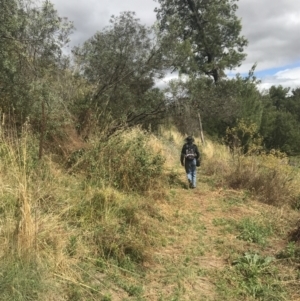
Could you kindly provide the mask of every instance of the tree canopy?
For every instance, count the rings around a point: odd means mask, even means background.
[[[160,7],[156,8],[157,17],[159,29],[164,38],[169,41],[173,41],[173,51],[177,50],[171,63],[173,67],[184,73],[189,73],[204,74],[212,77],[216,83],[224,73],[225,69],[232,69],[240,65],[245,57],[244,48],[247,44],[247,39],[240,35],[242,26],[240,21],[236,15],[236,11],[238,7],[235,0],[221,0],[217,1],[213,0],[158,0]]]
[[[89,97],[88,102],[100,111],[102,118],[110,116],[114,120],[124,121],[135,124],[139,120],[143,120],[147,117],[154,117],[161,112],[162,99],[162,95],[157,88],[154,88],[155,78],[160,77],[162,73],[162,56],[155,43],[154,43],[151,29],[141,24],[139,19],[135,17],[134,12],[125,12],[117,16],[113,16],[110,20],[111,25],[98,32],[84,43],[82,47],[75,47],[74,52],[77,63],[82,74],[93,87],[93,91]]]

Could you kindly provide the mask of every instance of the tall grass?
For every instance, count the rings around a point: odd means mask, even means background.
[[[205,158],[203,161],[203,170],[204,174],[215,177],[218,185],[224,185],[231,188],[248,190],[254,196],[259,200],[265,203],[278,206],[284,206],[295,207],[298,202],[300,194],[298,170],[293,167],[288,165],[286,159],[272,153],[268,154],[252,155],[237,155],[233,156],[225,146],[208,142],[208,143],[203,149]]]
[[[31,148],[34,144],[33,137],[29,135],[28,124],[25,124],[20,137],[18,137],[15,131],[11,130],[8,137],[1,136],[1,169],[5,178],[2,184],[1,191],[4,197],[2,202],[3,210],[8,218],[7,210],[14,210],[14,220],[6,219],[8,223],[14,222],[14,232],[9,239],[12,250],[20,256],[24,256],[33,247],[35,240],[35,227],[32,215],[32,211],[31,194],[29,184],[31,177],[31,172],[34,167],[35,159],[31,152]],[[4,201],[7,197],[11,202],[11,203]]]
[[[38,300],[38,296],[44,289],[46,281],[55,283],[54,277],[67,280],[65,284],[60,286],[65,291],[69,290],[67,283],[82,283],[79,267],[83,258],[95,258],[100,261],[110,261],[126,270],[141,266],[143,262],[151,260],[151,248],[160,241],[158,226],[160,216],[155,206],[155,200],[165,196],[167,179],[164,173],[164,158],[162,154],[163,147],[157,138],[138,129],[118,134],[105,141],[95,140],[87,151],[77,156],[68,171],[51,161],[51,156],[44,155],[43,160],[38,160],[38,141],[27,127],[20,135],[1,136],[0,153],[0,196],[0,239],[1,243],[0,260],[3,277],[0,281],[1,295],[5,300]],[[47,274],[46,280],[42,275],[41,270]],[[4,265],[7,260],[11,265]]]

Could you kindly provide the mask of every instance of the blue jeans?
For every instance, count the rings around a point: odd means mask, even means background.
[[[185,162],[185,168],[188,180],[191,185],[195,188],[196,186],[196,159],[190,160],[186,159]]]

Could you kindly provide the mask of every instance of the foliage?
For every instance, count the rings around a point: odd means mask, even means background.
[[[129,195],[122,194],[115,190],[107,188],[108,189],[95,190],[89,198],[83,199],[76,203],[69,211],[64,214],[64,218],[70,221],[80,229],[84,229],[89,233],[85,237],[99,256],[105,260],[110,260],[119,266],[133,271],[138,263],[140,266],[143,262],[151,259],[151,254],[148,250],[156,244],[156,224],[155,219],[159,218],[159,214],[152,204],[146,204],[147,201],[140,197],[139,199]],[[78,244],[76,237],[71,237],[66,249],[70,256],[76,256]]]
[[[225,144],[229,146],[229,147],[233,154],[235,152],[243,154],[259,153],[262,149],[262,139],[258,133],[258,128],[255,123],[249,124],[243,120],[239,120],[236,127],[228,128],[226,130],[226,135],[224,139]]]
[[[241,26],[235,14],[237,8],[235,0],[208,1],[158,0],[161,6],[156,10],[159,23],[156,32],[141,24],[134,13],[126,12],[111,18],[111,24],[97,33],[67,57],[62,53],[73,27],[72,23],[61,17],[48,0],[40,3],[27,0],[0,0],[0,202],[0,277],[0,300],[55,300],[64,296],[72,300],[102,300],[125,299],[145,299],[149,292],[162,300],[197,299],[197,292],[207,286],[208,293],[217,293],[212,283],[225,287],[224,297],[203,295],[202,299],[246,300],[284,300],[283,287],[289,288],[291,298],[300,296],[293,286],[300,276],[295,266],[299,263],[299,224],[294,232],[290,232],[296,212],[289,208],[299,209],[299,181],[298,168],[289,166],[285,153],[296,156],[299,152],[300,90],[273,86],[266,94],[259,93],[253,67],[247,77],[223,78],[225,70],[233,68],[243,62],[246,40],[240,36]],[[226,146],[213,144],[209,139],[202,147],[203,163],[199,172],[200,191],[188,192],[182,190],[185,170],[179,169],[178,155],[184,138],[178,133],[170,130],[175,123],[182,133],[193,132],[197,136],[200,112],[204,129],[214,137],[233,136],[237,138],[245,155],[231,156]],[[189,80],[173,81],[164,92],[154,85],[168,66],[189,75]],[[274,236],[271,222],[242,216],[250,208],[275,212],[274,222],[281,231]],[[252,202],[239,201],[240,190],[259,201],[278,206],[285,206],[285,211]],[[164,120],[166,109],[170,115],[167,134],[158,136],[151,134]],[[277,244],[265,249],[267,241],[285,239],[288,234],[291,241],[281,252],[277,252]],[[249,243],[264,251],[264,256],[249,252],[239,257]],[[215,226],[224,227],[223,236],[212,235]],[[220,198],[227,201],[227,208],[219,208]],[[234,230],[240,231],[238,237],[226,236]],[[278,261],[271,259],[269,252],[276,252]],[[224,214],[237,213],[234,221]],[[227,265],[232,257],[237,258],[232,266]],[[213,277],[227,264],[220,276]],[[167,185],[173,186],[168,196]],[[40,156],[41,149],[45,151],[44,157]],[[153,264],[156,269],[146,269]]]
[[[231,188],[247,189],[258,197],[262,201],[271,204],[280,206],[284,204],[292,205],[297,195],[296,183],[297,179],[293,180],[295,174],[293,170],[284,163],[284,159],[279,159],[270,154],[268,155],[261,155],[256,158],[252,157],[253,158],[240,157],[237,164],[234,165],[234,169],[226,177],[227,182]]]
[[[245,296],[249,295],[259,300],[284,300],[284,296],[282,294],[282,290],[274,278],[275,271],[270,265],[274,258],[267,256],[265,257],[255,253],[245,253],[244,256],[239,258],[235,261],[233,263],[237,271],[243,277],[239,285],[240,293],[241,295]]]
[[[148,190],[160,187],[163,183],[164,179],[163,173],[164,157],[160,154],[153,151],[147,142],[151,136],[140,129],[134,129],[126,132],[121,132],[114,135],[107,141],[100,141],[92,150],[88,151],[77,161],[72,169],[78,171],[82,170],[94,185],[109,185],[124,191],[132,192],[147,193]]]
[[[164,112],[162,95],[158,89],[154,87],[154,78],[161,77],[162,61],[161,54],[158,50],[155,41],[151,41],[152,30],[140,24],[139,19],[135,18],[135,13],[129,12],[125,12],[118,16],[112,16],[110,20],[111,25],[96,33],[93,37],[86,41],[82,47],[75,48],[73,52],[80,70],[84,77],[94,86],[86,100],[87,106],[98,110],[98,114],[97,119],[103,128],[108,121],[116,121],[120,123],[126,122],[130,125],[134,124],[145,123],[147,119],[154,119]]]
[[[296,242],[292,241],[290,242],[289,242],[283,250],[278,253],[276,257],[279,259],[284,259],[293,263],[299,263],[300,261],[300,249]]]
[[[300,128],[295,116],[292,113],[279,111],[280,112],[266,112],[264,116],[265,121],[262,126],[262,132],[265,138],[264,140],[266,145],[268,149],[278,149],[290,155],[298,154],[299,150]],[[267,117],[270,120],[266,121]]]
[[[202,77],[198,78],[192,77],[176,81],[171,81],[166,91],[169,97],[168,102],[168,112],[173,117],[173,121],[181,132],[195,132],[199,126],[198,113],[201,113],[202,124],[205,132],[212,136],[222,137],[225,135],[227,127],[233,127],[237,125],[238,121],[242,119],[249,124],[254,124],[259,130],[261,122],[261,118],[263,109],[261,96],[256,86],[257,81],[253,74],[255,66],[249,73],[248,77],[243,78],[238,75],[236,78],[223,80],[219,81],[218,85],[214,85],[212,80]]]
[[[35,150],[38,144],[30,132],[21,137],[16,136],[13,145],[6,137],[2,141],[0,150],[1,158],[0,204],[1,224],[0,239],[2,243],[1,256],[1,298],[11,300],[35,300],[56,299],[63,294],[71,300],[92,299],[114,300],[116,291],[124,300],[144,298],[150,290],[158,299],[166,300],[186,298],[197,300],[199,278],[202,283],[216,283],[208,287],[202,300],[238,300],[242,299],[281,300],[287,277],[296,277],[297,271],[280,271],[278,278],[275,268],[279,263],[275,261],[265,265],[259,260],[252,258],[253,263],[243,262],[237,255],[249,246],[249,242],[256,243],[255,247],[263,250],[266,257],[277,250],[276,245],[271,248],[265,248],[266,241],[271,242],[278,233],[268,232],[271,221],[279,225],[281,235],[276,237],[276,241],[286,238],[283,228],[285,212],[291,212],[289,208],[277,212],[281,219],[274,215],[274,221],[268,220],[274,213],[268,215],[265,220],[251,218],[244,220],[243,213],[256,210],[272,210],[249,200],[240,201],[240,191],[225,188],[226,178],[217,191],[207,183],[214,180],[215,173],[208,175],[208,167],[214,163],[218,177],[223,177],[231,170],[232,158],[222,144],[218,154],[210,155],[207,149],[203,154],[203,163],[199,175],[201,190],[190,193],[182,189],[181,181],[174,181],[170,195],[166,195],[164,184],[170,171],[179,179],[184,178],[184,171],[178,171],[178,156],[183,138],[179,133],[169,130],[161,133],[165,138],[159,138],[138,129],[119,133],[101,141],[96,140],[72,162],[68,170],[64,169],[46,154],[41,163],[37,161]],[[126,157],[130,164],[127,172],[147,171],[132,168],[132,161],[127,158],[132,150],[131,146],[136,147],[142,145],[145,150],[140,150],[146,166],[157,154],[167,156],[168,165],[162,164],[157,184],[150,175],[146,180],[151,182],[147,191],[119,189],[106,179],[85,177],[91,170],[100,176],[106,173],[91,169],[93,163],[100,161],[96,168],[116,167],[111,163],[106,165],[107,151],[117,147],[121,157]],[[291,264],[298,261],[298,249],[292,245],[285,250],[281,262],[289,270]],[[14,245],[22,246],[25,252],[14,252],[17,256],[12,258],[11,251],[19,251]],[[237,258],[238,264],[230,266],[231,258]],[[213,232],[217,225],[223,236]],[[220,198],[230,206],[220,206]],[[238,230],[240,239],[232,234],[234,230]],[[213,147],[209,141],[202,149]],[[191,282],[196,289],[189,290]],[[227,217],[236,212],[234,219]],[[140,153],[133,150],[135,158]],[[158,152],[163,145],[164,152]],[[98,153],[95,159],[90,155]],[[152,267],[158,267],[158,274]],[[118,164],[126,164],[121,159]],[[155,192],[156,200],[150,190]]]
[[[0,62],[1,71],[0,76],[1,87],[0,94],[1,102],[0,104],[2,112],[9,116],[15,116],[17,122],[22,124],[29,115],[36,114],[35,108],[35,104],[44,98],[42,88],[46,82],[45,75],[52,72],[56,68],[63,68],[62,52],[62,48],[68,41],[68,37],[72,28],[72,24],[59,16],[51,3],[47,1],[43,2],[40,7],[30,1],[23,1],[15,0],[9,1],[3,0],[1,3],[1,11],[6,12],[1,14],[0,41],[1,41]]]
[[[296,90],[290,95],[288,95],[290,89],[279,86],[277,87],[273,86],[269,89],[269,93],[264,97],[264,110],[260,132],[264,139],[265,146],[269,149],[278,149],[290,155],[295,155],[299,153],[299,146],[300,134],[298,110],[298,101],[299,97]]]
[[[201,169],[204,175],[209,176],[214,186],[229,187],[240,190],[246,190],[249,195],[255,196],[259,201],[276,206],[286,206],[296,208],[299,200],[298,169],[293,167],[288,164],[288,158],[285,154],[272,149],[269,153],[262,152],[259,154],[232,156],[226,146],[220,145],[217,147],[213,147],[211,142],[208,142],[202,150],[203,156],[203,161]]]
[[[238,238],[246,241],[264,245],[266,244],[266,238],[270,236],[272,233],[272,229],[270,226],[266,226],[261,224],[254,220],[249,218],[244,218],[236,225],[238,230],[240,231]]]
[[[247,44],[247,40],[240,35],[241,29],[241,23],[235,14],[238,7],[234,0],[210,1],[180,0],[159,0],[160,7],[156,8],[157,18],[161,33],[168,42],[174,40],[170,49],[172,59],[171,64],[174,68],[178,69],[183,73],[194,74],[203,74],[212,76],[215,82],[219,80],[225,69],[231,69],[239,65],[245,57],[243,50]]]

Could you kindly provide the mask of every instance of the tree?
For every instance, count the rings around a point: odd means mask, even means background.
[[[264,138],[264,142],[266,149],[278,149],[281,151],[285,152],[289,155],[299,154],[300,129],[299,120],[299,105],[297,99],[297,93],[294,89],[291,96],[288,95],[290,88],[284,88],[280,85],[278,86],[273,86],[269,89],[268,94],[264,95],[263,100],[264,107],[263,111],[262,120],[260,131],[261,134]]]
[[[238,121],[242,119],[248,124],[255,124],[256,128],[260,128],[263,109],[262,102],[262,97],[257,87],[257,81],[250,70],[249,75],[244,78],[240,76],[230,79],[220,81],[218,85],[214,85],[212,79],[205,77],[191,77],[187,80],[183,81],[172,81],[169,86],[167,92],[170,97],[169,104],[169,111],[175,116],[174,120],[183,132],[191,132],[191,129],[198,128],[198,112],[201,113],[204,130],[211,135],[220,137],[225,136],[226,128],[236,126]]]
[[[111,25],[98,32],[80,47],[76,47],[73,52],[77,63],[80,69],[80,74],[93,86],[93,90],[86,102],[87,108],[91,108],[98,111],[98,119],[100,123],[108,122],[116,122],[118,125],[126,123],[130,125],[144,122],[155,117],[164,111],[163,104],[163,95],[158,89],[154,87],[156,77],[160,77],[162,73],[162,56],[151,36],[152,30],[139,23],[139,19],[135,18],[135,14],[131,12],[125,12],[117,16],[112,16],[110,21]]]
[[[57,71],[64,68],[63,64],[65,61],[62,54],[62,48],[68,41],[68,37],[74,25],[65,19],[60,17],[52,4],[48,1],[43,2],[40,7],[28,0],[0,0],[0,98],[0,105],[3,112],[7,114],[10,112],[14,114],[17,122],[21,123],[29,116],[38,115],[40,112],[40,100],[47,101],[42,95],[49,94],[46,90],[51,89],[49,82],[50,73],[55,73],[57,76]],[[50,97],[47,105],[50,106]]]
[[[247,40],[242,36],[240,36],[241,28],[241,23],[235,14],[238,7],[235,0],[221,0],[217,1],[213,0],[158,0],[160,7],[156,8],[157,18],[159,27],[161,34],[170,44],[172,40],[176,51],[175,55],[172,51],[168,51],[172,59],[170,63],[173,67],[183,73],[187,73],[204,74],[212,77],[216,84],[223,75],[225,69],[232,69],[240,65],[245,57],[243,52],[244,48],[247,44]]]
[[[286,102],[290,88],[284,88],[284,87],[280,85],[278,86],[271,86],[269,90],[269,95],[272,102],[273,106],[275,106],[276,110],[280,110],[285,108],[286,106]]]
[[[289,111],[294,113],[297,117],[298,122],[300,122],[300,89],[298,86],[298,88],[291,90],[292,94],[288,99],[289,105]]]

